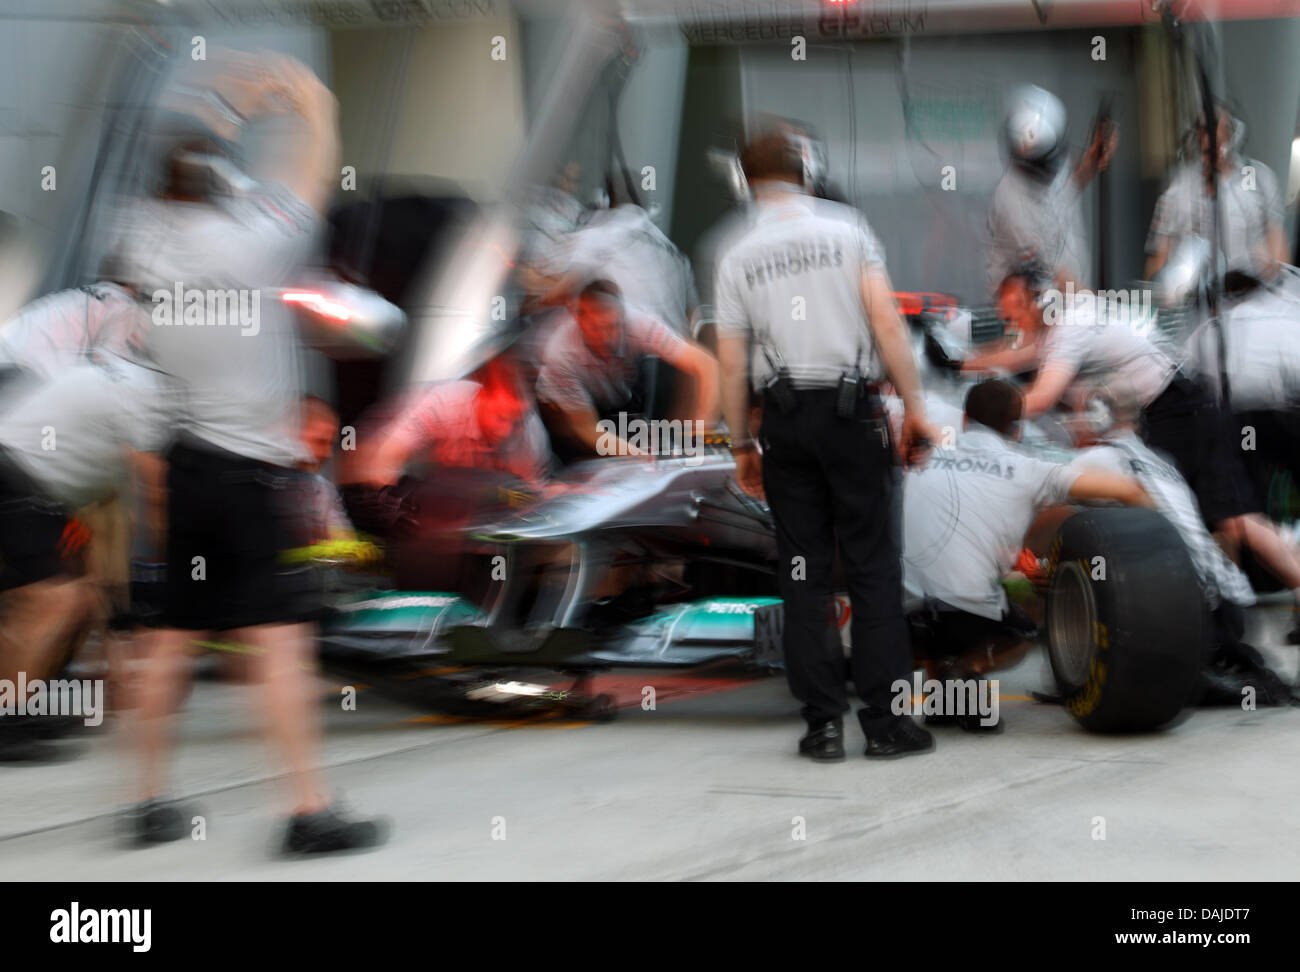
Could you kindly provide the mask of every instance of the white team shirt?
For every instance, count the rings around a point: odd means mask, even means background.
[[[1282,224],[1283,201],[1277,178],[1267,166],[1253,159],[1238,158],[1229,172],[1219,176],[1218,184],[1220,231],[1226,272],[1234,270],[1262,277],[1271,263],[1266,247],[1269,226]],[[1213,241],[1215,237],[1213,201],[1209,196],[1201,167],[1199,162],[1180,166],[1174,173],[1167,188],[1157,202],[1146,245],[1147,253],[1154,253],[1166,242],[1173,243],[1185,235],[1195,235]],[[1250,166],[1249,180],[1244,170]]]
[[[119,356],[130,355],[143,339],[148,321],[147,315],[130,292],[115,283],[104,282],[49,294],[27,305],[12,319],[0,326],[0,362],[20,366],[45,381],[64,368],[83,362],[92,349],[99,348]]]
[[[903,478],[903,560],[905,593],[910,597],[930,598],[957,609],[992,619],[1001,619],[1007,607],[1007,598],[999,580],[1014,566],[1025,536],[1039,509],[1067,502],[1078,473],[1062,465],[1025,455],[988,428],[973,423],[961,433],[954,449],[936,449],[923,467],[911,470]]]
[[[1039,371],[1052,369],[1069,371],[1079,378],[1102,383],[1119,380],[1128,386],[1143,407],[1155,400],[1167,387],[1177,371],[1177,365],[1144,329],[1120,318],[1096,313],[1097,303],[1086,294],[1077,296],[1075,305],[1066,308],[1056,324],[1045,324],[1039,356]]]
[[[134,208],[119,249],[126,272],[131,273],[154,320],[147,328],[151,354],[162,370],[179,378],[178,425],[192,436],[226,452],[280,466],[290,466],[309,457],[298,435],[301,376],[301,351],[294,318],[272,290],[285,285],[312,252],[318,224],[317,213],[282,186],[268,184],[247,196],[220,200],[218,206],[147,200]],[[178,282],[184,290],[243,290],[250,305],[256,290],[257,328],[214,324],[202,315],[203,323],[158,325],[156,295],[173,292]]]
[[[541,354],[541,367],[536,384],[538,398],[569,412],[591,407],[598,413],[618,405],[627,399],[638,378],[641,359],[650,355],[665,359],[674,358],[684,350],[686,341],[657,320],[628,314],[625,321],[622,347],[607,359],[594,353],[587,345],[575,320],[565,312],[554,328]]]
[[[75,510],[116,491],[127,479],[126,450],[160,451],[170,437],[172,418],[167,410],[166,379],[157,372],[113,355],[98,355],[93,359],[68,367],[18,401],[0,419],[0,446],[51,498]]]
[[[1258,289],[1243,300],[1221,308],[1225,323],[1224,342],[1227,353],[1227,372],[1233,409],[1237,411],[1256,410],[1286,411],[1300,406],[1300,299],[1286,292]],[[1200,326],[1189,338],[1190,359],[1203,374],[1218,376],[1218,336],[1211,322]]]
[[[524,415],[516,429],[501,442],[492,445],[485,440],[477,420],[476,401],[482,386],[472,380],[438,382],[418,395],[398,417],[390,433],[401,437],[411,451],[427,448],[423,458],[445,468],[494,469],[510,473],[530,483],[541,483],[549,476],[551,464],[549,439],[539,415],[531,407]]]
[[[1215,609],[1221,600],[1244,606],[1255,603],[1255,596],[1246,576],[1226,555],[1206,529],[1196,497],[1176,468],[1153,451],[1131,430],[1123,430],[1109,435],[1107,443],[1084,451],[1070,464],[1070,469],[1080,472],[1093,469],[1136,478],[1152,498],[1159,512],[1174,525],[1185,543],[1210,606]]]
[[[1018,265],[1033,257],[1054,273],[1062,269],[1074,277],[1077,286],[1088,287],[1092,278],[1091,252],[1082,212],[1081,196],[1073,178],[1073,167],[1066,164],[1048,181],[1038,180],[1015,165],[1009,167],[995,189],[988,213],[989,248],[987,270],[990,288],[994,289]]]
[[[779,352],[773,358],[784,363],[796,387],[834,387],[844,372],[858,366],[864,375],[874,376],[874,345],[861,295],[861,279],[865,267],[885,268],[883,249],[861,213],[849,206],[816,198],[792,189],[758,201],[749,227],[738,235],[719,262],[713,293],[718,334],[749,337],[753,342],[751,372],[754,388],[761,389],[771,372],[763,347]]]
[[[567,238],[564,259],[570,271],[578,273],[585,280],[599,277],[612,280],[619,288],[629,313],[659,320],[681,336],[689,336],[689,316],[698,299],[690,264],[642,208],[634,205],[623,205],[611,209],[598,211]]]

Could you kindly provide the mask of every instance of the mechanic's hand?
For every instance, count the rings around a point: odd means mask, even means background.
[[[1118,145],[1118,125],[1111,121],[1107,121],[1099,126],[1095,131],[1082,161],[1087,167],[1089,175],[1106,171],[1112,159]]]
[[[942,441],[943,434],[941,430],[926,420],[924,416],[907,411],[902,418],[898,448],[902,462],[907,467],[923,463],[935,443]]]
[[[744,493],[762,501],[766,501],[765,492],[763,487],[761,457],[757,451],[751,448],[742,450],[735,454],[735,476],[737,483]]]

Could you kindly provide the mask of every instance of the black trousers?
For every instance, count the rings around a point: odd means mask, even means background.
[[[1204,380],[1195,380],[1179,375],[1160,396],[1143,409],[1139,432],[1147,445],[1168,455],[1197,497],[1203,519],[1211,531],[1225,519],[1261,510],[1243,460],[1238,427],[1225,416]]]
[[[908,631],[902,610],[901,566],[894,505],[895,471],[892,449],[880,430],[886,429],[874,399],[863,399],[859,417],[845,420],[836,415],[834,390],[797,391],[798,408],[784,415],[770,398],[765,402],[760,439],[763,450],[763,483],[776,526],[779,589],[785,604],[783,644],[787,676],[792,693],[803,705],[802,715],[810,723],[839,717],[849,708],[842,650],[834,634],[833,569],[837,545],[850,599],[852,652],[850,671],[862,704],[858,717],[866,734],[876,734],[891,727],[899,719],[890,710],[893,682],[910,677],[912,666]]]

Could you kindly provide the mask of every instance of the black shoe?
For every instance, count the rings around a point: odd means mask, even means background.
[[[990,724],[986,724],[982,721],[984,717],[977,713],[953,717],[956,724],[964,732],[979,734],[998,733],[1002,731],[1003,725],[999,714],[998,719]]]
[[[799,741],[799,754],[820,761],[841,761],[845,759],[842,722],[838,718],[810,725],[808,733]]]
[[[893,727],[878,734],[868,734],[864,755],[870,758],[895,758],[932,751],[935,747],[933,735],[915,723],[911,718],[901,717]]]
[[[28,729],[35,738],[46,740],[58,739],[85,728],[84,719],[80,716],[34,716],[28,718],[27,725]]]
[[[333,807],[329,807],[311,814],[298,814],[290,818],[282,849],[286,854],[303,853],[322,853],[375,847],[385,841],[387,829],[382,820],[350,820],[343,816]]]
[[[148,845],[175,841],[189,834],[194,813],[190,807],[176,803],[153,800],[132,807],[127,813],[128,836],[135,844]]]
[[[50,742],[41,738],[26,724],[19,724],[16,717],[4,717],[0,722],[0,763],[35,763],[59,761],[67,757],[64,751]],[[15,720],[12,724],[9,719]]]
[[[958,716],[947,714],[936,715],[927,713],[924,717],[925,726],[950,727],[958,725]]]

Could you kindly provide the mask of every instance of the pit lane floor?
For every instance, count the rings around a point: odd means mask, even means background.
[[[864,760],[856,724],[849,726],[849,760],[817,766],[793,754],[801,723],[780,677],[667,697],[686,683],[658,672],[619,681],[622,686],[665,684],[655,711],[643,711],[635,700],[612,724],[493,725],[426,718],[362,690],[356,712],[341,711],[336,688],[321,685],[329,779],[356,808],[388,814],[395,828],[389,845],[364,855],[287,862],[270,854],[282,791],[259,735],[255,693],[241,686],[201,681],[188,703],[176,767],[177,792],[196,801],[206,817],[206,839],[130,851],[116,843],[113,815],[124,803],[131,770],[116,726],[88,736],[82,756],[61,764],[0,768],[0,880],[670,879],[1296,879],[1300,866],[1292,823],[1300,795],[1300,709],[1202,710],[1169,732],[1137,737],[1099,737],[1081,731],[1060,708],[1029,702],[1027,693],[1043,686],[1045,660],[1038,653],[1002,677],[1004,733],[984,738],[940,729],[936,754],[878,764]],[[1297,650],[1282,643],[1291,608],[1275,604],[1252,611],[1249,636],[1289,680],[1296,676]]]

